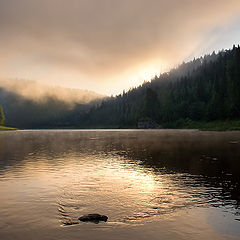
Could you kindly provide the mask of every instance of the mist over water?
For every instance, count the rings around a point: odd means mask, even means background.
[[[239,205],[240,200],[239,179],[240,138],[238,132],[212,132],[164,130],[150,130],[146,131],[134,130],[107,131],[54,130],[50,131],[28,131],[6,132],[0,134],[0,202],[1,206],[0,235],[3,239],[73,239],[79,238],[90,239],[234,239],[240,239],[239,222],[240,218]],[[108,216],[110,220],[98,224],[90,223],[82,223],[77,220],[79,216],[90,213],[100,213]],[[68,222],[78,222],[76,225],[66,226]]]

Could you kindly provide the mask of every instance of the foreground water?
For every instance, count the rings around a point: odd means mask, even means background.
[[[163,130],[151,131],[129,130],[115,131],[91,131],[65,130],[47,131],[34,131],[0,132],[0,239],[8,240],[79,239],[180,239],[240,239],[240,213],[239,209],[240,197],[240,132],[210,132]],[[79,216],[90,213],[98,213],[107,215],[110,220],[98,224],[78,222],[79,224],[70,226],[64,224],[77,220]]]

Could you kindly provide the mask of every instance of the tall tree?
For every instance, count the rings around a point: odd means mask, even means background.
[[[5,117],[2,106],[0,106],[0,125],[4,125],[5,123]]]

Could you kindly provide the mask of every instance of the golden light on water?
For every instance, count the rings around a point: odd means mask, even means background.
[[[236,144],[236,154],[229,155],[226,150],[226,143],[233,139],[237,138],[237,133],[214,133],[202,133],[198,131],[156,131],[140,132],[144,136],[139,139],[139,131],[118,130],[110,131],[40,131],[34,131],[18,131],[14,133],[2,133],[0,137],[1,142],[0,151],[2,158],[0,166],[0,187],[1,217],[0,231],[2,239],[14,239],[14,236],[25,237],[27,233],[29,239],[46,239],[49,235],[51,239],[95,239],[98,234],[104,239],[126,239],[125,235],[131,239],[187,239],[201,240],[208,239],[238,239],[239,235],[238,218],[232,196],[227,196],[225,188],[215,183],[216,178],[206,177],[190,171],[200,165],[194,165],[199,159],[195,157],[188,161],[190,149],[185,137],[198,140],[196,145],[189,145],[198,152],[211,152],[218,147],[222,147],[225,155],[237,160],[239,152]],[[92,224],[84,223],[78,221],[79,216],[95,212],[106,215],[110,218],[106,223]],[[66,226],[64,223],[77,221],[78,225]],[[217,178],[217,182],[226,184],[226,179]],[[217,169],[218,165],[214,163],[209,168]],[[219,145],[215,142],[216,138],[224,145]],[[187,167],[188,171],[183,171],[182,166]]]

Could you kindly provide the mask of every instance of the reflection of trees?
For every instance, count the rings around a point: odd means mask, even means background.
[[[152,169],[157,173],[159,171],[169,173],[186,173],[183,178],[192,174],[190,182],[183,179],[182,183],[191,187],[197,186],[199,184],[206,187],[206,193],[204,197],[208,200],[211,205],[215,206],[219,206],[219,203],[216,205],[216,201],[220,201],[222,205],[230,205],[234,204],[235,208],[239,208],[240,200],[240,179],[239,175],[240,169],[240,149],[238,144],[232,144],[231,140],[238,139],[238,133],[220,133],[198,132],[179,132],[176,134],[170,131],[169,132],[160,136],[155,135],[154,137],[147,133],[145,138],[140,136],[133,141],[126,140],[121,147],[123,149],[130,149],[122,154],[127,154],[127,158],[141,160],[137,163]],[[216,188],[216,192],[212,191]]]
[[[190,131],[88,131],[43,131],[39,132],[35,131],[4,133],[0,135],[0,174],[22,168],[30,162],[37,165],[39,161],[52,168],[57,168],[72,159],[77,159],[86,156],[90,156],[94,162],[98,157],[121,155],[128,166],[132,164],[136,164],[140,165],[144,168],[149,169],[157,175],[160,170],[160,174],[169,173],[187,173],[183,177],[188,176],[190,180],[183,179],[181,183],[191,188],[200,184],[206,188],[206,198],[214,204],[214,199],[220,200],[223,205],[233,205],[239,209],[240,199],[240,181],[239,177],[240,167],[240,148],[238,142],[240,133],[234,132],[217,133]],[[215,196],[211,189],[217,189]]]

